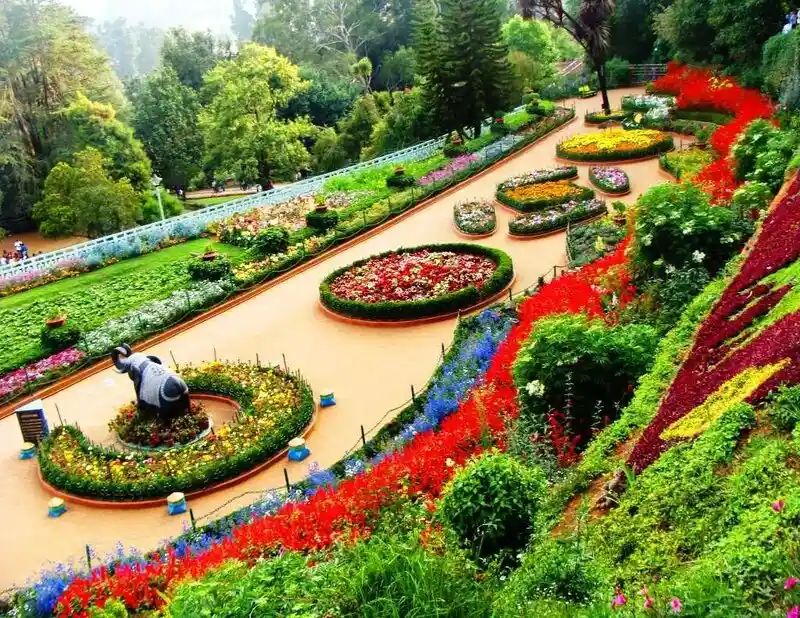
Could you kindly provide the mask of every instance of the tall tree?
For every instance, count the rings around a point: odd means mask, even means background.
[[[580,0],[577,10],[569,11],[565,8],[563,0],[519,0],[521,15],[528,20],[537,17],[545,19],[569,33],[583,48],[597,75],[602,97],[602,105],[606,113],[610,113],[610,105],[607,92],[608,88],[605,64],[610,44],[611,17],[614,12],[615,0]]]
[[[253,34],[253,30],[255,19],[251,13],[245,9],[242,0],[233,0],[233,12],[231,16],[231,28],[234,35],[239,43],[251,40]]]
[[[209,160],[227,172],[235,174],[241,181],[268,185],[273,173],[291,174],[308,163],[309,156],[302,140],[313,132],[313,126],[305,119],[291,121],[278,119],[278,110],[286,106],[308,84],[300,78],[298,68],[273,49],[253,43],[246,43],[235,58],[219,62],[205,77],[205,87],[211,94],[210,104],[200,112],[199,123],[204,136]]]
[[[202,32],[198,31],[189,32],[182,28],[173,28],[168,32],[163,44],[161,52],[162,63],[172,68],[182,83],[195,90],[199,90],[203,85],[203,76],[214,67],[221,57],[213,35],[210,31]]]
[[[503,25],[503,38],[510,51],[509,59],[519,81],[520,91],[524,88],[537,88],[555,74],[555,63],[558,53],[551,37],[550,30],[545,23],[539,20],[524,20],[519,16],[515,16]]]
[[[419,69],[425,79],[425,87],[442,127],[448,130],[461,130],[465,127],[473,127],[475,136],[480,133],[483,120],[489,115],[505,109],[510,102],[512,75],[508,59],[508,49],[501,39],[501,17],[496,0],[442,0],[440,12],[431,29],[431,9],[423,10],[417,38]]]
[[[311,84],[309,88],[298,93],[290,102],[286,108],[279,113],[281,118],[288,119],[304,116],[308,116],[313,124],[320,126],[333,126],[347,115],[356,100],[362,92],[361,87],[350,79],[340,77],[334,73],[315,66],[304,65],[300,67],[300,77]]]
[[[131,28],[123,17],[102,23],[98,29],[98,38],[111,59],[112,65],[117,75],[122,79],[136,75],[138,71],[136,64],[138,43]]]
[[[202,136],[197,125],[199,106],[197,93],[180,82],[176,73],[171,67],[163,66],[146,78],[137,96],[133,124],[137,136],[142,142],[155,170],[164,180],[167,187],[187,186],[192,178],[202,169],[203,147]]]

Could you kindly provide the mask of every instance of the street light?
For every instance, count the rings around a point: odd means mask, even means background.
[[[165,218],[165,216],[161,197],[160,192],[160,186],[163,180],[158,175],[154,174],[151,179],[151,183],[154,191],[157,197],[162,222]]]

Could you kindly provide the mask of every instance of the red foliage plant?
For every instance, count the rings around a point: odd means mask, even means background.
[[[488,370],[484,384],[476,388],[455,413],[443,421],[438,432],[428,432],[415,436],[402,451],[393,453],[358,476],[342,480],[336,487],[321,489],[304,502],[286,504],[276,514],[237,526],[230,537],[200,554],[179,557],[170,551],[148,564],[121,567],[114,574],[103,568],[90,577],[73,580],[58,600],[56,616],[86,618],[91,605],[103,606],[108,598],[120,598],[131,611],[162,607],[164,600],[160,593],[182,580],[199,577],[228,559],[239,559],[249,562],[272,555],[281,548],[300,551],[328,548],[336,542],[367,536],[382,510],[408,497],[428,500],[439,496],[444,485],[452,476],[455,468],[483,450],[485,436],[502,436],[508,418],[516,418],[518,411],[511,367],[523,342],[528,338],[536,320],[551,314],[585,312],[590,315],[602,315],[604,311],[602,292],[594,283],[610,269],[626,264],[626,241],[613,253],[581,270],[565,274],[548,283],[535,295],[525,300],[519,308],[519,321],[499,348]],[[621,299],[630,294],[627,290],[621,293]]]
[[[780,270],[800,258],[800,174],[793,181],[782,199],[775,205],[766,219],[738,274],[725,291],[697,332],[693,348],[680,368],[656,415],[635,446],[627,462],[638,472],[656,460],[671,444],[660,437],[664,430],[700,405],[724,384],[746,369],[762,367],[788,360],[786,364],[754,392],[747,400],[750,404],[760,401],[779,384],[794,384],[800,382],[800,312],[790,312],[764,328],[747,330],[759,317],[767,315],[793,287],[793,283],[778,287],[760,283],[762,279]]]

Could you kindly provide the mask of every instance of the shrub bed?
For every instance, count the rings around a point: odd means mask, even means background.
[[[608,115],[604,111],[594,112],[586,112],[584,119],[587,124],[601,124],[609,122],[620,122],[629,116],[629,113],[623,110],[612,110]]]
[[[505,288],[513,279],[513,266],[510,257],[502,251],[478,245],[462,244],[443,244],[399,249],[364,259],[334,271],[320,284],[320,300],[324,306],[336,313],[355,318],[371,320],[408,320],[446,314],[470,307],[496,294]]]
[[[458,230],[465,234],[477,235],[488,234],[495,231],[497,223],[495,209],[491,203],[483,201],[472,201],[467,203],[456,204],[454,207],[454,222]]]
[[[615,224],[606,217],[597,221],[578,226],[571,227],[568,234],[567,243],[569,250],[569,266],[574,269],[593,262],[614,250],[617,245],[626,237],[626,228]]]
[[[714,161],[714,154],[708,151],[694,148],[690,149],[667,153],[660,158],[660,166],[663,170],[681,180],[689,181],[696,177],[703,169]]]
[[[558,156],[567,159],[577,161],[609,161],[641,158],[650,156],[654,156],[673,149],[674,145],[672,137],[662,132],[654,130],[634,130],[613,129],[595,133],[576,135],[557,145],[556,151]]]
[[[524,214],[509,222],[509,233],[516,236],[535,236],[563,228],[569,224],[574,223],[606,213],[607,209],[605,202],[595,199],[583,201],[572,201],[559,205],[548,211]]]
[[[592,167],[589,171],[589,178],[592,184],[605,193],[622,195],[630,192],[630,184],[628,176],[622,169],[615,167]]]
[[[223,426],[207,439],[182,447],[160,452],[122,454],[118,451],[90,442],[77,426],[58,426],[42,444],[38,457],[41,475],[48,484],[70,494],[103,500],[132,501],[164,497],[175,491],[187,492],[196,491],[235,477],[266,461],[280,451],[310,423],[315,408],[311,388],[299,377],[285,373],[276,368],[240,363],[214,362],[199,367],[185,366],[179,371],[192,392],[204,392],[230,397],[242,407],[240,419]]]
[[[538,182],[531,184],[517,186],[513,188],[498,190],[496,196],[498,201],[522,213],[530,213],[571,201],[583,201],[593,198],[595,194],[593,190],[567,181],[555,181],[551,182]]]

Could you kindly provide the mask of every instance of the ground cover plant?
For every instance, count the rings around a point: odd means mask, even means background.
[[[712,163],[715,159],[714,155],[711,151],[695,148],[689,148],[689,149],[666,153],[660,160],[660,164],[663,169],[674,176],[679,180],[690,181],[694,179],[701,171]]]
[[[673,138],[662,132],[648,129],[628,131],[621,129],[611,129],[594,133],[576,135],[558,144],[556,150],[557,155],[565,159],[577,161],[609,161],[640,158],[657,155],[673,149]]]
[[[584,119],[587,124],[600,124],[620,122],[628,117],[629,113],[624,110],[612,110],[608,115],[604,111],[592,112],[587,112],[584,117]]]
[[[599,167],[595,166],[590,168],[589,173],[589,178],[592,184],[605,193],[621,195],[630,192],[630,182],[628,176],[622,169],[615,167]]]
[[[590,189],[565,180],[537,182],[527,184],[517,184],[513,187],[501,185],[496,194],[497,200],[519,212],[527,213],[539,211],[552,206],[556,206],[568,202],[589,200],[594,197],[594,191]]]
[[[454,222],[458,230],[464,234],[479,235],[487,234],[493,232],[496,228],[497,223],[495,209],[491,203],[480,201],[472,201],[454,205]]]
[[[568,231],[567,242],[570,261],[569,267],[579,267],[597,260],[615,249],[618,244],[624,239],[627,233],[626,228],[615,223],[608,218],[602,218],[596,221],[580,225],[571,226]]]
[[[276,368],[240,363],[213,362],[200,366],[183,366],[178,369],[192,392],[205,392],[230,397],[242,407],[241,415],[234,421],[216,429],[208,438],[189,445],[156,452],[122,454],[118,451],[91,443],[77,427],[69,425],[58,426],[42,444],[38,456],[42,477],[50,484],[68,493],[106,500],[139,500],[166,496],[174,491],[192,491],[231,478],[265,461],[281,450],[310,423],[314,409],[313,394],[300,377],[287,374]]]
[[[405,249],[385,253],[362,260],[333,272],[320,284],[320,300],[327,308],[344,315],[369,319],[411,319],[452,312],[464,309],[496,294],[508,285],[514,276],[511,260],[504,252],[478,245],[444,244]]]
[[[572,223],[577,223],[587,219],[605,214],[607,210],[605,202],[597,199],[582,201],[571,201],[543,210],[528,214],[523,214],[509,221],[509,233],[516,236],[535,236],[560,230]]]

